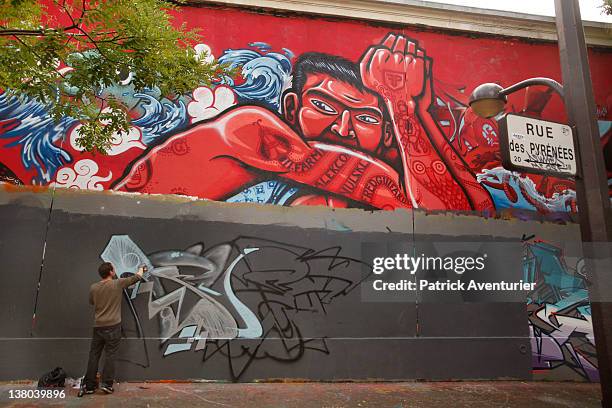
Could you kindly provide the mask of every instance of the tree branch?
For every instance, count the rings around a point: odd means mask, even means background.
[[[0,30],[0,36],[42,36],[47,35],[53,33],[57,33],[74,29],[79,27],[72,25],[70,26],[64,27],[60,29],[39,29],[35,30],[17,29],[4,29]]]
[[[110,62],[117,64],[120,62],[115,60],[111,58],[110,58],[102,51],[98,45],[99,42],[92,38],[86,31],[79,27],[77,27],[77,30],[81,31],[84,35],[85,37],[89,39],[92,45],[97,49],[101,56]]]
[[[15,39],[27,48],[40,60],[42,60],[42,57],[32,49],[32,47],[20,38],[18,36],[14,36]],[[65,80],[66,78],[62,73],[56,70],[57,74],[62,78]],[[65,65],[65,61],[61,60],[60,59],[60,63],[64,63]]]

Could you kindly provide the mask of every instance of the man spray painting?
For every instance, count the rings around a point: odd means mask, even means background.
[[[146,270],[146,266],[141,266],[135,275],[124,278],[117,278],[114,266],[109,262],[103,262],[98,269],[101,280],[91,285],[89,293],[89,303],[94,306],[95,317],[87,370],[86,374],[83,380],[79,396],[94,393],[97,386],[97,376],[99,359],[104,350],[105,358],[100,388],[105,393],[110,394],[114,392],[113,385],[115,374],[115,359],[121,339],[121,306],[123,290],[139,281]]]

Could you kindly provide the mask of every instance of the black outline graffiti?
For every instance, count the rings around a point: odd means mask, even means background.
[[[227,361],[230,379],[236,383],[255,362],[268,359],[280,362],[294,362],[300,360],[308,350],[320,352],[326,355],[330,353],[326,338],[306,338],[296,317],[309,313],[321,313],[326,316],[328,306],[337,298],[348,295],[370,275],[362,271],[362,265],[366,265],[371,272],[371,267],[360,260],[342,255],[342,246],[332,246],[319,250],[278,241],[249,236],[240,236],[231,241],[217,243],[207,248],[201,243],[184,250],[157,251],[147,254],[155,269],[161,270],[168,265],[164,260],[175,257],[179,269],[193,267],[199,258],[224,245],[230,245],[231,251],[218,270],[227,271],[227,266],[241,254],[258,247],[257,252],[245,256],[240,260],[231,276],[231,286],[238,299],[247,303],[261,324],[263,332],[258,338],[204,339],[204,346],[198,346],[200,325],[196,334],[187,339],[179,336],[181,325],[175,326],[170,338],[162,338],[160,347],[167,350],[171,344],[191,344],[187,350],[203,351],[202,362],[207,362],[216,355],[224,357]],[[150,307],[152,302],[175,292],[181,288],[168,292],[162,281],[144,286],[138,292],[139,296],[148,293]],[[180,279],[193,293],[207,272],[196,275],[181,271]],[[142,312],[135,309],[128,290],[125,297],[136,322],[138,338],[146,339],[141,324]],[[217,273],[207,287],[213,291],[219,291],[225,273]],[[189,317],[190,311],[185,314],[182,295],[177,307],[173,310],[183,323]],[[146,365],[129,361],[142,367],[149,367],[150,358],[145,347]],[[242,320],[234,308],[231,313],[238,323]],[[154,274],[149,276],[149,282],[156,281]],[[277,260],[280,266],[269,267]],[[178,286],[175,279],[172,288]],[[271,340],[280,341],[280,346]],[[253,299],[258,299],[254,305]]]

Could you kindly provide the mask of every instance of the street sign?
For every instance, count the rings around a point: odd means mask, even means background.
[[[568,177],[577,175],[576,153],[571,126],[555,122],[545,121],[515,114],[507,114],[499,121],[500,137],[500,144],[502,155],[502,164],[505,169],[544,174],[549,174]]]

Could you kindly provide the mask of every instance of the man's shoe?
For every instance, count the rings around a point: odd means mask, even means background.
[[[78,395],[78,397],[81,397],[86,394],[92,394],[96,391],[93,389],[80,388]]]
[[[109,385],[102,385],[100,388],[101,390],[107,394],[112,394],[114,391],[113,387]]]

